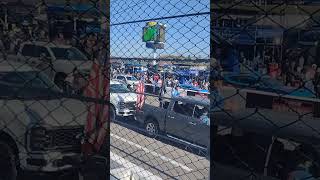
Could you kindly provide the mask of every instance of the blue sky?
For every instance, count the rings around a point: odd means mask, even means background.
[[[210,7],[209,0],[111,0],[111,9],[110,13],[111,23],[110,35],[111,45],[111,56],[124,57],[130,58],[135,57],[152,57],[153,53],[152,49],[148,49],[142,41],[142,29],[145,25],[145,22],[120,25],[111,25],[113,24],[125,22],[163,17],[204,12],[210,12]],[[161,20],[157,21],[167,25],[165,50],[157,50],[157,53],[161,55],[179,55],[205,58],[209,57],[210,47],[210,15],[208,14],[204,15]]]

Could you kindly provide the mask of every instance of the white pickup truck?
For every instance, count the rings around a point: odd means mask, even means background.
[[[67,45],[58,45],[53,43],[43,42],[27,42],[22,44],[19,51],[17,55],[17,59],[19,62],[26,63],[31,66],[39,69],[44,72],[61,88],[61,84],[63,81],[71,79],[72,82],[74,74],[79,73],[86,77],[89,75],[92,63],[81,51],[74,47]]]
[[[80,145],[87,114],[87,106],[83,101],[58,96],[61,91],[45,74],[36,69],[25,64],[1,62],[0,65],[0,168],[0,179],[9,180],[15,180],[19,172],[23,170],[32,171],[39,173],[59,172],[74,168],[66,159],[76,157],[80,155],[81,151]]]
[[[130,91],[125,84],[122,83],[111,79],[110,84],[110,93],[111,111],[110,117],[113,121],[116,116],[123,116],[125,117],[134,115],[136,108],[137,94]]]

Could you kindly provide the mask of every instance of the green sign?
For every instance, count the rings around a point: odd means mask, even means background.
[[[144,27],[143,32],[143,41],[146,42],[151,41],[155,41],[157,36],[157,31],[158,31],[156,27],[157,26],[154,26],[150,27]]]
[[[162,23],[152,22],[148,22],[144,28],[143,26],[143,34],[142,38],[143,42],[161,43],[164,43],[165,41],[165,29],[166,29],[165,25],[161,24]]]

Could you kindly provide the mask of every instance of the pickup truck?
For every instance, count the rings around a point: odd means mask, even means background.
[[[67,45],[58,45],[53,43],[43,42],[24,42],[21,46],[19,51],[17,55],[17,61],[19,62],[26,63],[30,66],[37,68],[46,73],[48,77],[52,80],[61,88],[64,81],[68,81],[72,84],[73,83],[74,75],[81,74],[83,78],[89,75],[92,65],[92,61],[87,58],[81,51],[74,47]]]
[[[137,95],[129,90],[126,86],[126,85],[120,82],[111,79],[110,84],[110,103],[111,101],[110,116],[113,121],[117,117],[115,116],[120,116],[124,117],[133,116],[136,109],[136,107]]]
[[[209,108],[210,104],[208,99],[201,98],[197,97],[178,97],[168,100],[164,100],[160,103],[160,107],[157,107],[146,104],[143,107],[140,111],[136,113],[136,120],[144,126],[144,128],[148,135],[153,137],[160,133],[164,134],[171,138],[178,140],[183,141],[189,144],[195,145],[194,147],[204,148],[210,153],[210,127]]]
[[[11,180],[15,179],[20,172],[24,171],[42,173],[50,173],[71,170],[74,166],[66,160],[80,156],[81,150],[80,146],[87,114],[87,106],[83,101],[62,96],[61,91],[45,74],[25,64],[1,62],[0,65],[0,159],[0,167],[2,167],[0,174],[0,179]]]

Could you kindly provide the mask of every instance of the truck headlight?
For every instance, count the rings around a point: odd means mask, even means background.
[[[32,127],[29,133],[29,148],[30,146],[31,150],[38,151],[45,150],[49,148],[51,144],[51,138],[48,133],[47,129],[43,127]]]

